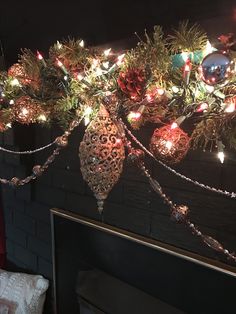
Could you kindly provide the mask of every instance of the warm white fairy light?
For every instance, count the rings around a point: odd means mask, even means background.
[[[79,42],[80,47],[84,48],[85,45],[84,40],[81,40],[80,43]]]
[[[104,50],[104,52],[103,52],[106,57],[108,57],[109,56],[111,52],[111,48]]]
[[[105,62],[102,63],[104,64],[102,64],[105,69],[108,69],[109,67],[109,61]]]
[[[217,155],[221,163],[224,163],[224,160],[225,156],[223,151],[220,152],[219,151]]]
[[[170,150],[172,148],[173,144],[172,142],[168,140],[169,141],[166,141],[165,145],[168,150]]]
[[[224,111],[228,113],[231,113],[235,111],[235,106],[234,102],[229,102],[231,103],[225,104],[225,108]]]
[[[173,86],[172,89],[172,90],[174,93],[178,93],[180,90],[177,86]]]
[[[10,105],[13,105],[14,104],[14,100],[12,98],[9,102]]]
[[[16,78],[12,79],[10,82],[10,84],[13,88],[15,86],[19,86],[20,84],[19,80]]]
[[[68,76],[66,74],[64,77],[65,82],[66,81],[68,80]]]
[[[6,124],[7,129],[8,128],[11,128],[12,126],[12,124],[10,122]]]
[[[26,108],[24,106],[21,110],[21,114],[24,116],[27,116],[29,112],[30,111]]]
[[[207,40],[206,46],[203,52],[204,56],[205,56],[217,50],[211,45],[211,44],[209,40]]]
[[[90,116],[92,112],[93,112],[92,107],[89,106],[85,108],[84,113],[84,123],[86,127],[90,122]]]
[[[125,56],[125,54],[122,54],[117,57],[117,61],[116,63],[119,67],[123,62],[123,60]]]
[[[79,73],[77,76],[77,78],[80,82],[81,81],[85,78],[84,77],[83,75]]]
[[[60,49],[62,48],[62,44],[58,41],[57,42],[57,48]]]
[[[47,118],[45,114],[40,114],[38,117],[39,122],[40,121],[45,122],[47,121]]]

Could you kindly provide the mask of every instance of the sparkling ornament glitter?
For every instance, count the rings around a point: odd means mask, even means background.
[[[227,79],[231,77],[234,71],[234,64],[227,55],[218,51],[212,53],[208,55],[204,58],[200,67],[199,68],[200,76],[203,81],[207,84],[212,86],[217,84],[224,83]]]
[[[35,123],[36,122],[38,117],[43,113],[43,110],[41,106],[34,100],[31,97],[27,96],[23,96],[19,98],[18,98],[12,108],[13,115],[15,120],[20,123],[25,124]]]
[[[123,142],[120,136],[120,133],[116,125],[114,124],[104,106],[102,105],[97,116],[89,125],[85,133],[79,149],[79,155],[80,159],[82,176],[94,193],[97,200],[99,212],[102,212],[104,201],[113,187],[119,179],[123,169],[123,161],[125,157],[125,152]]]
[[[26,85],[30,83],[31,82],[30,78],[26,75],[25,71],[22,65],[18,63],[14,63],[8,70],[8,75],[13,78],[18,80],[20,84]]]
[[[182,223],[186,221],[189,211],[189,208],[185,205],[176,205],[172,208],[171,215],[171,219],[177,222]]]
[[[152,136],[150,144],[150,149],[153,154],[156,158],[164,161],[170,164],[179,163],[184,157],[189,149],[189,143],[190,139],[186,133],[182,129],[178,127],[174,128],[171,128],[171,125],[168,125],[155,130]]]

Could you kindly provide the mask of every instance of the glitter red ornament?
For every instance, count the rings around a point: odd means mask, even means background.
[[[144,91],[146,80],[145,74],[144,70],[140,69],[130,69],[125,72],[120,72],[117,82],[121,90],[131,98],[131,99],[136,100],[140,99],[142,96]]]
[[[44,112],[41,106],[34,100],[31,97],[27,96],[23,96],[19,98],[18,98],[14,105],[12,106],[12,110],[15,121],[20,122],[18,123],[26,124],[35,123],[40,115],[42,115]]]
[[[174,164],[180,162],[184,158],[187,153],[189,149],[189,145],[190,139],[188,135],[181,128],[177,127],[173,128],[171,124],[163,127],[155,129],[151,139],[150,145],[150,149],[154,156],[159,159],[165,162],[170,164]]]
[[[10,76],[14,78],[18,79],[21,84],[26,85],[31,83],[31,79],[27,76],[24,69],[22,65],[18,63],[14,63],[8,70],[8,76]]]

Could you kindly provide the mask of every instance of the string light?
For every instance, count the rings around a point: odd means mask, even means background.
[[[227,104],[224,104],[225,106],[224,112],[231,113],[235,111],[235,103],[231,102]]]
[[[223,141],[217,141],[217,145],[218,151],[217,155],[219,159],[222,164],[224,163],[225,156],[224,151],[224,146],[222,142]]]
[[[45,122],[47,121],[47,118],[45,114],[40,114],[38,117],[39,122],[40,121]]]
[[[37,56],[38,60],[42,61],[42,62],[44,66],[45,67],[46,67],[46,63],[42,55],[38,50],[37,52]]]
[[[10,85],[13,87],[16,86],[20,86],[20,83],[18,79],[16,78],[15,78],[10,81]],[[2,95],[3,97],[3,92]]]
[[[68,73],[65,67],[61,61],[57,58],[56,61],[57,65],[61,68],[63,72],[67,75]]]
[[[85,45],[84,40],[81,40],[80,43],[79,42],[80,47],[84,48]]]
[[[111,48],[104,50],[104,52],[103,52],[106,57],[108,57],[109,56],[111,52]]]
[[[208,108],[208,104],[204,102],[205,103],[203,103],[198,107],[196,111],[199,112],[201,112],[207,109]]]
[[[92,107],[89,106],[85,108],[84,113],[84,123],[86,127],[90,122],[90,116],[92,113],[93,112]]]
[[[116,64],[119,66],[122,64],[125,56],[125,54],[121,54],[123,55],[119,55],[117,58],[117,60]]]
[[[12,98],[9,102],[10,105],[13,105],[14,104],[14,100]]]

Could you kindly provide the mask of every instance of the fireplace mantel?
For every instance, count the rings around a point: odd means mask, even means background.
[[[53,257],[54,286],[55,313],[78,313],[78,304],[75,290],[76,280],[79,265],[81,261],[81,256],[85,256],[90,265],[117,278],[122,281],[139,289],[174,308],[179,309],[183,313],[211,314],[224,313],[231,313],[234,306],[234,301],[236,278],[236,269],[230,266],[217,261],[194,254],[179,248],[108,225],[101,222],[95,221],[61,209],[51,209]]]

